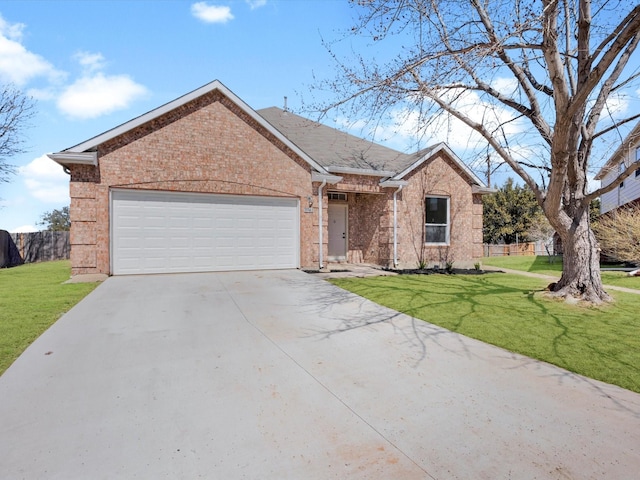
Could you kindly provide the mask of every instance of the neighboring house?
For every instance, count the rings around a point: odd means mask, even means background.
[[[217,80],[169,103],[73,147],[49,156],[70,172],[72,275],[91,273],[124,274],[291,268],[322,268],[334,260],[413,268],[421,256],[430,263],[442,263],[443,256],[458,263],[482,256],[482,194],[489,190],[443,143],[409,156],[276,108],[254,111]]]
[[[602,187],[606,187],[616,181],[621,174],[625,173],[628,169],[632,170],[631,174],[620,183],[617,187],[601,196],[600,214],[604,214],[626,204],[635,203],[640,202],[640,163],[636,163],[640,160],[640,122],[639,122],[601,169],[594,179],[601,181]]]

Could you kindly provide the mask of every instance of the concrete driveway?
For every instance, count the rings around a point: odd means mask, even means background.
[[[0,479],[53,479],[182,478],[237,479],[633,479],[640,473],[640,395],[592,380],[469,339],[378,306],[300,271],[259,272],[111,277],[44,334],[0,378]]]

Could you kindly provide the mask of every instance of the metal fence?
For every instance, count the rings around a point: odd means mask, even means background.
[[[42,232],[18,233],[14,233],[10,234],[24,263],[32,263],[36,262],[66,259],[70,258],[70,231],[40,231]]]

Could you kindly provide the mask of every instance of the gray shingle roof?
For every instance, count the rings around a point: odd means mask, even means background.
[[[276,107],[264,108],[256,112],[260,115],[292,142],[305,152],[318,163],[326,168],[336,167],[397,172],[402,171],[418,159],[418,154],[409,155],[381,145],[321,124]],[[424,155],[425,149],[418,153]]]

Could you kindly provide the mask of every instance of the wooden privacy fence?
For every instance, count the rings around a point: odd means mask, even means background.
[[[32,263],[36,262],[66,259],[70,258],[70,231],[40,231],[42,232],[18,233],[14,233],[10,234],[24,263]]]
[[[550,252],[547,251],[543,242],[528,243],[508,244],[484,244],[484,257],[509,256],[524,256],[545,255],[554,254],[552,247]]]

